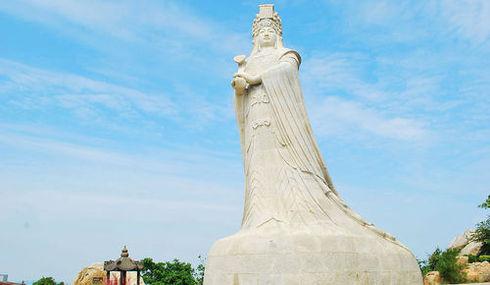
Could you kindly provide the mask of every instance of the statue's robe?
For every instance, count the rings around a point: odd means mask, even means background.
[[[262,84],[250,86],[245,94],[236,96],[236,111],[240,134],[245,176],[245,201],[243,218],[240,231],[216,242],[209,252],[204,285],[293,284],[348,284],[421,285],[421,274],[416,260],[412,253],[391,236],[365,221],[342,201],[334,187],[313,135],[306,111],[299,81],[298,70],[301,60],[298,52],[280,47],[272,54],[253,52],[239,71],[261,76]]]
[[[329,215],[327,207],[336,207],[352,220],[384,238],[401,245],[390,235],[374,227],[374,225],[365,221],[362,217],[349,208],[343,201],[335,189],[313,134],[304,103],[304,100],[300,84],[298,70],[301,63],[301,57],[296,51],[284,48],[276,50],[266,69],[262,70],[260,75],[262,80],[260,88],[266,93],[270,104],[273,132],[277,139],[277,148],[283,163],[304,175],[311,175],[318,185],[306,184],[296,187],[294,191],[303,191],[301,199],[307,200],[309,211],[315,211],[311,204],[317,204],[318,211],[322,212],[322,215]],[[245,114],[249,112],[250,98],[250,94],[237,95],[235,99],[237,119],[240,131],[241,144],[244,157],[246,180],[252,180],[248,172],[250,161],[248,152],[252,135],[247,129],[247,122]],[[252,201],[247,201],[250,195],[246,195],[244,221],[246,221]],[[318,193],[313,193],[320,188],[326,197],[318,198]],[[248,181],[246,181],[246,193],[251,191]],[[319,200],[328,199],[330,203],[326,204]],[[309,220],[303,216],[302,220]],[[342,224],[341,220],[336,222]]]

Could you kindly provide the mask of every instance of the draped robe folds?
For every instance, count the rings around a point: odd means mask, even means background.
[[[332,182],[314,137],[304,104],[303,96],[300,85],[298,71],[301,59],[296,51],[284,48],[280,48],[268,56],[269,60],[261,66],[248,68],[254,61],[253,55],[247,59],[247,63],[244,68],[246,72],[256,73],[261,71],[262,84],[255,86],[250,86],[248,92],[235,98],[235,106],[240,133],[242,152],[244,157],[246,193],[242,229],[259,227],[271,220],[289,224],[300,222],[304,224],[317,224],[327,220],[334,224],[343,224],[342,221],[334,221],[325,207],[336,207],[349,219],[380,236],[403,247],[394,237],[376,228],[350,209],[339,196]],[[247,117],[252,111],[251,96],[264,91],[267,101],[270,121],[265,130],[275,139],[269,152],[275,153],[266,159],[254,158],[263,154],[251,148],[255,141],[268,140],[262,137],[264,133],[257,132],[256,123]],[[269,183],[260,183],[259,172],[267,172],[267,164],[283,164],[269,171],[269,176],[261,178]],[[261,199],[263,193],[272,191],[264,188],[273,188],[272,195],[277,195],[276,199]],[[288,212],[296,212],[302,216],[294,220]],[[293,186],[288,185],[289,180],[295,181]],[[327,204],[321,201],[326,199],[330,200]],[[265,214],[255,213],[257,211],[265,211]],[[289,64],[279,64],[286,61]]]

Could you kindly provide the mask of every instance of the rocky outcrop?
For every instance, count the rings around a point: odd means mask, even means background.
[[[459,254],[460,256],[469,255],[478,255],[483,245],[484,244],[480,242],[476,242],[472,241],[465,245],[461,250]]]
[[[463,234],[456,236],[449,245],[447,249],[454,249],[459,251],[458,255],[456,259],[457,264],[461,266],[466,282],[477,285],[474,283],[490,282],[490,264],[488,261],[480,262],[474,262],[470,263],[470,261],[475,259],[470,257],[478,256],[481,252],[483,244],[484,243],[472,241],[472,236],[475,230],[466,230]],[[431,271],[424,276],[424,285],[441,284],[443,281],[441,274],[437,271]],[[486,284],[490,284],[490,283],[483,283]]]
[[[466,276],[467,280],[471,282],[486,282],[490,281],[490,263],[486,261],[482,262],[476,262],[468,264],[468,267],[462,271],[466,274]]]
[[[440,285],[442,281],[441,278],[440,273],[437,271],[429,271],[424,278],[424,285]]]
[[[458,253],[459,256],[478,255],[483,245],[481,242],[479,242],[471,241],[471,237],[474,232],[473,230],[466,230],[463,234],[456,236],[450,244],[448,248],[451,249],[456,249],[460,250],[459,255]]]
[[[467,256],[457,256],[456,259],[457,264],[458,264],[466,268],[468,264],[469,261],[469,257]]]
[[[102,264],[98,264],[96,263],[82,269],[77,275],[73,283],[75,285],[91,285],[98,282],[94,281],[96,280],[103,280],[102,284],[105,284],[106,274],[103,268]]]
[[[461,249],[466,246],[469,242],[470,239],[473,232],[472,230],[466,230],[463,234],[456,236],[452,241],[448,247],[448,248],[453,249]]]

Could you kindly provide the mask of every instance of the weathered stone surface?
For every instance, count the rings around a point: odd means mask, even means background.
[[[457,256],[456,258],[457,264],[459,264],[465,267],[468,265],[469,257],[467,256]]]
[[[480,253],[481,247],[484,245],[480,242],[471,242],[462,248],[459,254],[460,255],[478,255],[479,251]]]
[[[456,236],[452,241],[448,247],[449,248],[460,249],[467,245],[471,236],[472,232],[472,230],[466,230],[463,234]]]
[[[232,81],[235,92],[235,105],[239,128],[245,171],[245,206],[240,232],[216,242],[208,253],[204,285],[315,285],[350,285],[375,284],[422,285],[422,277],[416,260],[412,253],[392,236],[367,222],[344,203],[333,184],[314,138],[305,108],[298,74],[301,58],[297,52],[283,46],[281,21],[271,5],[260,5],[260,10],[253,24],[254,47],[249,57],[237,56],[238,70]]]
[[[468,266],[464,271],[466,275],[467,280],[473,282],[486,282],[490,281],[490,263],[486,261],[482,262],[477,262],[468,264]]]
[[[98,264],[96,263],[82,269],[77,275],[73,283],[75,285],[92,285],[93,283],[94,278],[102,278],[105,282],[106,276],[106,274],[103,270],[103,266],[102,264]]]
[[[102,278],[102,282],[101,285],[106,284],[106,273],[103,269],[103,263],[95,263],[91,265],[82,269],[77,275],[72,285],[92,285],[95,278]],[[137,276],[136,272],[127,272],[127,285],[136,285]],[[119,284],[119,272],[111,272],[111,280],[110,284],[115,284],[115,285]],[[140,278],[140,285],[144,285],[144,282],[142,278]]]
[[[439,285],[441,284],[441,280],[440,273],[437,271],[429,271],[424,278],[424,285]]]

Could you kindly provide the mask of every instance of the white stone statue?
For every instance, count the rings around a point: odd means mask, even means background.
[[[238,70],[231,83],[235,91],[236,113],[239,126],[245,173],[245,203],[242,224],[239,232],[229,237],[217,241],[209,252],[204,285],[317,284],[422,284],[422,276],[415,258],[412,253],[392,236],[376,228],[350,209],[342,200],[334,187],[313,135],[304,104],[298,74],[301,59],[298,53],[283,46],[281,20],[271,5],[260,5],[260,10],[253,23],[253,34],[254,46],[250,57],[237,56]]]

